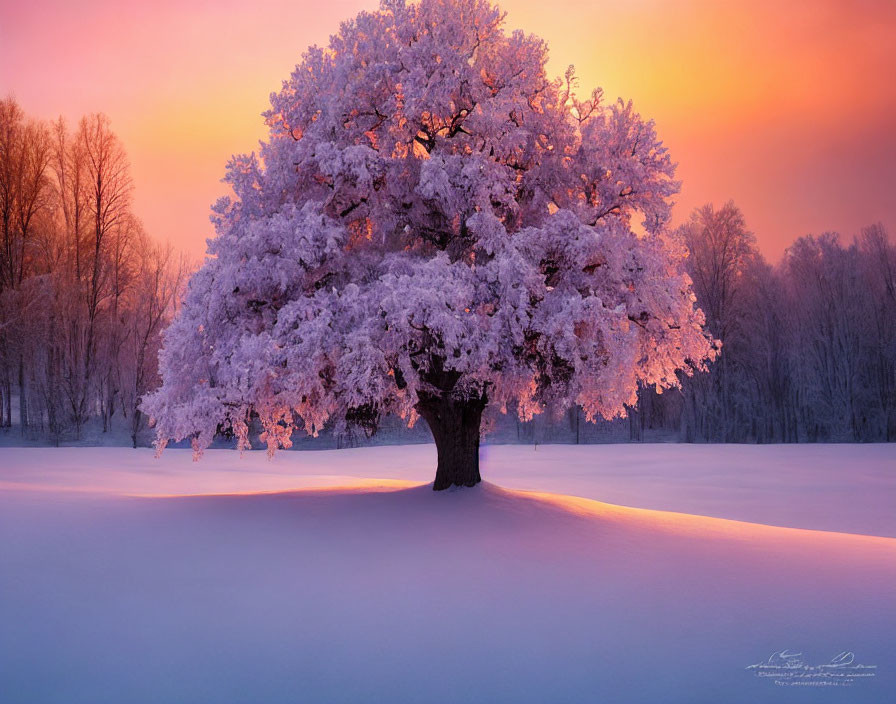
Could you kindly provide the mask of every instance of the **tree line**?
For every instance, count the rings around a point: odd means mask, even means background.
[[[149,237],[132,209],[133,182],[124,148],[103,114],[86,115],[72,129],[62,120],[46,122],[28,118],[15,100],[6,98],[0,108],[0,429],[17,425],[26,438],[55,441],[79,439],[88,423],[103,431],[125,427],[135,447],[146,420],[139,407],[141,397],[158,385],[157,356],[163,332],[179,303],[189,271],[182,257]],[[741,211],[731,201],[718,209],[709,204],[696,210],[678,232],[691,252],[686,264],[709,331],[722,342],[721,353],[706,372],[681,376],[681,387],[661,394],[646,387],[624,421],[599,421],[596,426],[585,425],[579,410],[570,411],[565,422],[546,415],[512,429],[499,419],[493,426],[497,439],[584,441],[599,439],[675,439],[686,442],[896,441],[896,247],[881,224],[870,225],[849,242],[832,232],[798,238],[774,266],[763,257]],[[400,424],[387,424],[386,434],[403,435]]]
[[[683,378],[681,391],[660,395],[645,389],[629,420],[632,437],[641,439],[648,430],[672,429],[681,441],[744,442],[896,441],[896,250],[881,223],[866,227],[849,243],[833,232],[797,238],[777,265],[770,265],[762,256],[740,210],[731,202],[716,210],[710,204],[698,209],[679,230],[691,253],[686,263],[709,330],[722,341],[722,352],[705,373]]]
[[[176,307],[187,272],[183,259],[170,247],[156,243],[147,234],[132,208],[133,185],[126,153],[105,114],[86,115],[71,129],[62,118],[52,123],[29,118],[13,98],[0,101],[0,394],[0,428],[18,425],[27,439],[77,440],[90,422],[108,432],[114,423],[127,429],[134,446],[146,421],[139,409],[139,399],[157,384],[157,355],[161,334]]]

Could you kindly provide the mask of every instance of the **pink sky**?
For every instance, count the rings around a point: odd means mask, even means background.
[[[620,0],[610,3],[588,0],[504,0],[508,26],[541,34],[551,45],[554,74],[575,62],[583,92],[600,84],[609,96],[632,98],[641,114],[655,119],[685,181],[675,216],[681,222],[695,205],[732,199],[741,207],[765,254],[776,260],[790,241],[803,234],[835,229],[850,238],[862,225],[881,220],[896,236],[896,3],[889,0],[824,0],[784,2],[761,0]],[[265,132],[260,113],[310,43],[325,43],[340,21],[377,3],[357,0],[285,0],[124,3],[116,0],[28,1],[0,3],[0,94],[13,94],[28,113],[47,119],[61,114],[71,121],[90,111],[106,112],[128,150],[136,183],[136,210],[153,236],[171,240],[197,258],[212,230],[207,218],[209,205],[226,190],[219,180],[230,154],[251,151]]]

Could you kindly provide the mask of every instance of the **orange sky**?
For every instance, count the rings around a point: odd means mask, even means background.
[[[863,225],[881,219],[896,236],[896,0],[617,0],[611,3],[598,0],[504,0],[509,27],[539,33],[551,44],[553,73],[575,62],[583,91],[600,84],[609,96],[632,98],[641,114],[655,119],[684,180],[675,221],[684,220],[693,206],[733,198],[742,209],[765,254],[776,260],[796,235],[834,229],[849,237]],[[13,94],[29,114],[49,118],[62,114],[73,121],[89,110],[106,112],[129,152],[136,184],[136,209],[153,236],[170,239],[198,258],[211,231],[207,218],[209,205],[226,190],[219,181],[229,155],[252,150],[265,131],[260,114],[309,43],[324,43],[342,20],[377,3],[369,0],[209,0],[131,4],[115,0],[0,0],[0,94]]]

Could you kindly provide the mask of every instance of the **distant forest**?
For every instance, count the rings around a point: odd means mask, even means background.
[[[107,433],[115,424],[126,429],[135,447],[146,420],[139,411],[139,398],[157,384],[157,356],[161,333],[175,310],[187,272],[182,260],[170,248],[154,243],[132,211],[133,186],[125,150],[103,114],[86,115],[73,130],[61,119],[50,124],[27,118],[13,99],[0,100],[0,227],[3,231],[0,258],[0,426],[24,439],[52,441],[77,440],[91,422]]]
[[[682,379],[682,391],[660,395],[644,389],[632,418],[638,432],[659,428],[675,431],[680,441],[742,442],[896,441],[896,250],[881,223],[866,227],[849,243],[834,232],[800,237],[788,248],[781,262],[773,266],[763,259],[739,209],[730,202],[717,211],[708,205],[697,210],[680,230],[689,249],[688,267],[699,306],[705,312],[708,329],[724,343],[720,355],[707,372]]]
[[[29,119],[13,99],[0,100],[0,442],[78,442],[89,432],[94,441],[126,437],[135,447],[152,439],[138,405],[141,396],[158,385],[157,356],[163,330],[175,314],[190,269],[173,249],[154,243],[132,211],[133,186],[124,149],[104,115],[89,115],[71,129],[61,120],[51,123]],[[491,420],[493,441],[578,442],[668,440],[687,442],[871,442],[896,440],[896,249],[882,224],[870,225],[849,241],[832,232],[797,238],[776,266],[764,260],[740,210],[731,201],[717,210],[710,205],[697,209],[678,231],[690,250],[687,266],[709,330],[722,341],[721,353],[708,371],[681,377],[681,388],[660,394],[645,388],[626,419],[588,424],[575,409],[558,417],[549,413],[523,424],[508,416]],[[424,425],[407,431],[393,418],[373,440],[356,434],[336,438],[325,433],[321,443],[331,446],[426,439]]]

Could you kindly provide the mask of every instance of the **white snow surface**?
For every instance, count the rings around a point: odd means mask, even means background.
[[[647,444],[604,445],[485,445],[481,451],[481,472],[484,479],[507,488],[569,495],[633,507],[672,511],[788,527],[896,537],[896,444],[730,445]],[[207,450],[199,462],[193,462],[191,451],[168,449],[157,459],[149,449],[111,448],[0,448],[0,491],[12,489],[83,491],[136,495],[229,493],[290,490],[309,487],[356,486],[366,481],[397,480],[421,483],[432,482],[436,460],[434,444],[419,444],[316,451],[280,451],[270,461],[264,451],[240,453],[230,450]]]
[[[896,700],[896,540],[894,536],[894,450],[887,446],[492,446],[483,449],[483,486],[437,493],[429,489],[435,455],[431,445],[278,454],[271,463],[260,453],[211,452],[194,465],[186,452],[168,450],[158,462],[149,452],[120,449],[1,449],[0,461],[0,702],[883,702]],[[787,648],[815,667],[848,650],[874,674],[845,686],[782,686],[748,668]]]

